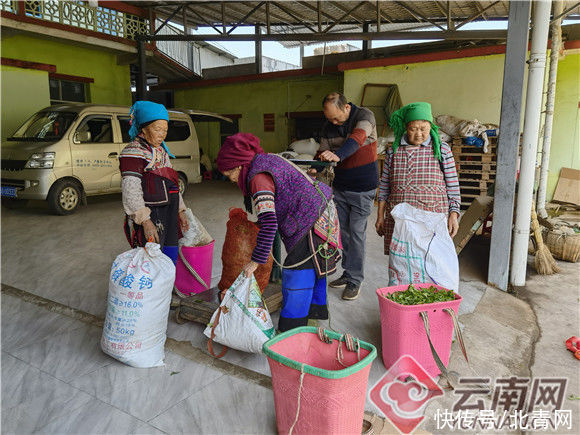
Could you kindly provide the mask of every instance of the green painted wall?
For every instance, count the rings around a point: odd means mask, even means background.
[[[23,35],[15,35],[1,40],[2,57],[56,65],[57,73],[94,78],[94,83],[90,83],[90,98],[92,103],[131,105],[130,74],[129,65],[117,65],[117,55],[111,51],[95,49],[69,43]]]
[[[580,170],[580,54],[577,49],[574,53],[567,52],[564,58],[559,59],[556,89],[556,98],[554,110],[554,117],[547,190],[546,195],[548,199],[552,198],[559,176],[561,167],[568,167]]]
[[[289,121],[285,116],[285,112],[308,111],[321,111],[321,101],[327,93],[342,89],[342,75],[320,76],[238,83],[188,89],[175,91],[175,107],[192,108],[225,114],[241,114],[238,130],[254,134],[259,137],[265,150],[269,152],[278,152],[285,149],[289,143]],[[219,127],[216,122],[199,128],[200,144],[213,162],[219,149]],[[275,113],[275,132],[264,132],[263,115],[268,113]]]
[[[44,71],[33,70],[2,66],[0,70],[1,72],[1,140],[11,136],[20,125],[29,117],[37,111],[48,105],[49,99],[49,90],[48,73]]]

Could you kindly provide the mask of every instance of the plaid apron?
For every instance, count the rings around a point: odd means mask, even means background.
[[[388,255],[394,227],[394,220],[391,215],[391,211],[397,204],[405,202],[417,208],[428,211],[447,214],[449,209],[446,185],[443,173],[440,164],[434,156],[432,146],[422,146],[410,148],[410,146],[400,146],[393,157],[390,175],[390,193],[387,202],[385,217],[384,254]]]

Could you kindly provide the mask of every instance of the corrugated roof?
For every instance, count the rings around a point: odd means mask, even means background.
[[[181,22],[184,14],[189,25],[203,27],[209,25],[222,26],[266,24],[266,3],[269,3],[270,21],[271,25],[301,25],[318,26],[318,2],[310,0],[302,1],[191,1],[184,2],[172,1],[142,1],[130,2],[134,5],[151,8],[160,15],[170,16],[178,6],[184,8],[175,16],[175,20]],[[465,20],[484,11],[481,19],[506,19],[508,14],[509,1],[380,1],[382,24],[427,22],[427,19],[445,23],[447,19],[447,5],[449,5],[449,14],[453,20]],[[376,22],[377,1],[320,1],[321,22],[324,27],[344,17],[341,24],[354,24],[361,25],[366,21]],[[571,1],[566,3],[575,4]]]
[[[379,24],[382,32],[395,32],[424,27],[435,27],[444,31],[457,29],[469,22],[489,20],[506,20],[509,12],[509,1],[375,1],[292,1],[281,0],[279,1],[137,1],[130,4],[150,9],[160,18],[170,17],[171,21],[191,27],[213,27],[218,32],[229,35],[233,31],[232,27],[257,25],[269,27],[271,34],[303,34],[307,37],[318,34],[361,33],[366,22],[373,31]],[[570,16],[580,19],[580,3],[573,0],[564,0],[564,8]],[[286,41],[285,46],[298,46],[301,42]]]

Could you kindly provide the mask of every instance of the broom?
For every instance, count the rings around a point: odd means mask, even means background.
[[[531,219],[532,217],[532,227],[537,247],[535,255],[535,268],[538,274],[548,275],[560,272],[560,270],[549,249],[543,242],[543,240],[536,212],[535,202],[533,200],[532,205]]]

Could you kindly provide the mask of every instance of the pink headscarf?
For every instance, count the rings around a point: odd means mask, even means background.
[[[264,152],[260,145],[259,138],[249,133],[238,133],[226,138],[217,156],[217,166],[219,171],[222,172],[241,166],[241,170],[238,180],[238,184],[244,196],[248,195],[247,188],[247,180],[246,180],[250,165],[256,154],[263,154]]]

